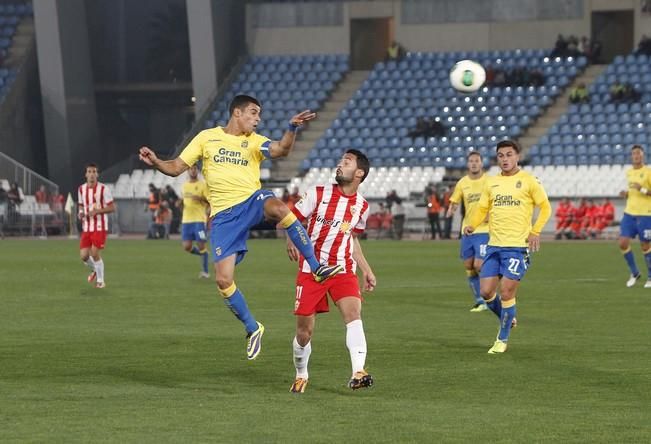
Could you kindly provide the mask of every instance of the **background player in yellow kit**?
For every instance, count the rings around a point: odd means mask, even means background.
[[[497,145],[497,160],[501,171],[499,175],[487,178],[479,203],[478,209],[464,230],[464,234],[469,235],[489,216],[489,243],[480,274],[480,283],[481,293],[488,306],[500,319],[500,329],[495,343],[487,353],[493,354],[505,352],[513,320],[516,315],[516,295],[519,284],[529,266],[529,252],[536,252],[540,247],[540,234],[545,224],[551,215],[551,206],[545,191],[537,178],[521,170],[518,165],[520,149],[518,143],[512,140],[502,140]],[[533,211],[535,207],[541,208],[538,217],[532,228]],[[500,283],[500,297],[496,292]]]
[[[460,179],[455,186],[446,215],[447,218],[452,217],[462,201],[465,211],[462,227],[462,232],[477,210],[479,201],[487,176],[483,171],[481,153],[474,151],[468,154],[467,159],[468,174]],[[476,304],[471,308],[470,312],[480,312],[488,309],[481,295],[479,274],[486,252],[489,237],[488,232],[488,223],[484,221],[469,235],[462,234],[460,248],[460,254]]]
[[[198,169],[196,165],[188,169],[189,180],[183,184],[182,191],[182,228],[181,232],[182,238],[182,243],[184,250],[190,253],[201,257],[202,270],[199,276],[201,278],[209,278],[210,276],[208,269],[208,251],[206,247],[207,238],[206,221],[209,208],[208,197],[208,189],[205,182],[198,179]]]
[[[621,197],[626,197],[626,204],[620,226],[619,246],[631,273],[626,283],[627,287],[632,287],[641,276],[635,261],[629,242],[637,236],[640,241],[648,271],[648,278],[643,288],[651,288],[651,171],[645,164],[643,148],[639,145],[633,145],[631,152],[632,167],[626,171],[628,190],[620,192]]]

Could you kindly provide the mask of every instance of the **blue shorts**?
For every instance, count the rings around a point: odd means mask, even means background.
[[[639,236],[640,241],[647,242],[651,242],[651,216],[634,216],[624,212],[620,225],[620,236],[624,237],[633,238]]]
[[[464,261],[471,258],[484,259],[489,238],[488,233],[481,233],[477,234],[465,235],[461,236],[460,251],[460,258]]]
[[[246,200],[230,208],[221,211],[214,216],[211,221],[211,227],[210,238],[212,254],[214,262],[218,262],[236,253],[236,264],[242,261],[248,249],[246,243],[251,227],[261,222],[264,218],[264,203],[267,198],[274,197],[273,191],[265,190],[257,190]]]
[[[206,226],[204,222],[195,222],[191,223],[182,223],[181,236],[183,241],[189,241],[206,242],[207,238],[206,233]]]
[[[520,281],[524,276],[529,267],[530,261],[528,249],[521,247],[498,247],[489,245],[486,251],[486,255],[480,271],[480,278],[500,276],[510,279]]]

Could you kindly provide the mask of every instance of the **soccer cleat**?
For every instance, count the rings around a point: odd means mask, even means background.
[[[634,286],[638,279],[640,279],[641,275],[639,272],[637,275],[630,274],[629,278],[626,283],[626,286],[629,288]]]
[[[516,317],[514,317],[511,322],[511,329],[515,328],[519,325],[518,324]]]
[[[265,328],[261,323],[257,322],[258,329],[252,332],[247,335],[247,359],[252,360],[256,359],[260,352],[262,347],[262,336],[264,333]]]
[[[348,383],[348,387],[353,390],[370,387],[373,385],[373,377],[364,370],[355,373]]]
[[[290,388],[290,392],[295,393],[304,393],[307,385],[308,383],[308,379],[304,378],[297,377],[294,382]]]
[[[326,265],[320,265],[314,273],[313,272],[314,279],[317,283],[321,283],[342,271],[343,267],[340,265],[332,265],[334,266]]]
[[[470,312],[480,312],[488,310],[488,308],[486,304],[482,303],[483,304],[475,304],[470,310]]]
[[[648,279],[644,285],[644,288],[651,288],[651,279]]]
[[[210,274],[205,272],[200,272],[199,277],[201,279],[203,278],[208,279],[210,278]]]
[[[90,273],[87,278],[87,281],[90,283],[96,280],[96,272],[94,271]]]
[[[95,284],[95,288],[100,288],[98,289],[105,288],[105,283],[103,282],[98,282]]]
[[[488,354],[497,354],[506,352],[507,348],[507,343],[498,339],[499,340],[496,340],[493,346],[489,349]]]

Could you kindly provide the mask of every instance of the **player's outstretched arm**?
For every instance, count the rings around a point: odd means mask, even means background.
[[[376,285],[376,278],[372,270],[363,253],[363,251],[358,239],[356,235],[353,238],[353,258],[357,263],[362,271],[364,283],[363,286],[364,291],[373,291]]]
[[[189,167],[180,157],[170,160],[165,161],[158,158],[153,150],[148,147],[144,146],[139,149],[139,158],[146,164],[155,168],[164,174],[175,177],[181,174],[189,168]]]
[[[269,147],[269,151],[271,158],[285,157],[289,155],[294,143],[297,129],[307,122],[316,118],[316,113],[309,110],[305,110],[291,118],[287,129],[280,140],[272,142]]]

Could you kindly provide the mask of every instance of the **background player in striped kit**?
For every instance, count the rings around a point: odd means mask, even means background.
[[[108,214],[115,211],[115,207],[111,193],[108,187],[98,181],[98,168],[96,164],[88,163],[85,172],[86,182],[78,188],[78,216],[82,223],[82,233],[80,243],[80,259],[92,270],[87,279],[91,283],[96,280],[95,288],[105,288],[104,275],[104,265],[100,252],[105,246],[108,229]]]

